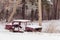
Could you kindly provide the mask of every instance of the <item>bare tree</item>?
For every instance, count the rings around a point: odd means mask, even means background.
[[[57,10],[58,0],[53,0],[53,19],[58,19],[56,18],[57,16]]]
[[[31,21],[35,20],[34,19],[34,10],[32,8],[31,13]]]
[[[25,0],[22,0],[22,5],[23,3],[22,8],[22,16],[24,20],[25,18],[25,2],[26,4]]]

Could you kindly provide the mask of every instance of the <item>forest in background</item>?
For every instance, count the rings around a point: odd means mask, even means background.
[[[34,20],[38,20],[38,0],[20,0],[19,4],[17,5],[15,14],[14,15],[12,20],[15,19],[29,19],[33,21]],[[41,0],[42,2],[42,19],[45,20],[58,19],[59,19],[59,16],[56,15],[59,15],[57,9],[58,0],[49,0],[51,1],[47,0]],[[0,0],[0,20],[7,20],[8,22],[8,17],[9,19],[10,15],[13,11],[14,5],[17,3],[15,2],[19,0]]]

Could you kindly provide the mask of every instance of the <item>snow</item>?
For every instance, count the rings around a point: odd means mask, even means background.
[[[49,25],[51,25],[56,26],[54,27],[60,31],[60,20],[51,20],[49,21],[43,21],[42,26],[41,25],[42,29],[43,27],[42,32],[30,32],[18,33],[9,32],[9,31],[4,29],[6,24],[5,22],[0,22],[0,40],[60,40],[60,33],[44,33],[44,31],[48,31],[45,29],[48,29]],[[38,26],[38,22],[31,22],[33,23],[29,23],[27,24]]]
[[[42,28],[42,26],[34,25],[27,25],[28,27],[35,28]]]
[[[5,26],[6,24],[2,22],[0,22],[0,32],[7,31],[6,29],[5,31]]]
[[[54,32],[54,34],[42,33],[26,33],[28,32],[22,33],[10,33],[6,32],[8,33],[0,33],[0,38],[1,36],[0,40],[60,40],[60,34],[55,34]]]
[[[56,33],[60,33],[60,20],[52,20],[48,21],[44,21],[42,24],[42,28],[44,29],[41,30],[46,32],[49,27],[53,27],[55,29]]]
[[[29,22],[31,20],[23,20],[19,19],[21,20],[12,20],[14,21],[25,22]]]

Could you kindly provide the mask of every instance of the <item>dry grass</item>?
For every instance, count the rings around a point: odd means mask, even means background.
[[[56,33],[56,24],[55,26],[54,22],[51,22],[47,28],[46,32],[49,33]]]

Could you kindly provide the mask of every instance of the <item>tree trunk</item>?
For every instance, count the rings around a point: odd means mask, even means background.
[[[41,0],[38,0],[38,7],[39,15],[38,13],[39,19],[39,26],[43,25],[42,24],[42,15],[41,4]]]
[[[22,6],[22,16],[24,20],[25,18],[25,0],[22,0],[23,5]]]
[[[31,13],[31,21],[35,20],[34,19],[34,10],[32,8]]]
[[[57,16],[57,8],[58,0],[54,0],[53,3],[54,8],[53,6],[54,10],[53,11],[54,17],[55,20]]]
[[[16,11],[18,5],[20,1],[21,0],[18,0],[14,6],[13,11],[8,19],[8,21],[9,23],[12,19]]]

